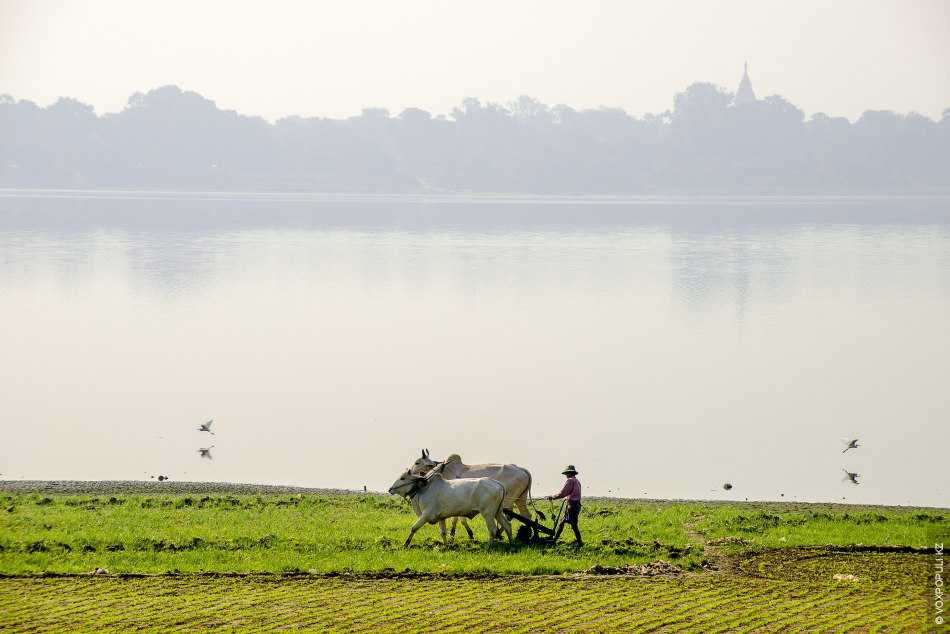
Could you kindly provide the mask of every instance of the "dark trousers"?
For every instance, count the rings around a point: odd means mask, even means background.
[[[582,544],[582,539],[578,524],[578,519],[582,508],[581,501],[568,501],[566,514],[557,527],[554,537],[556,541],[560,536],[565,524],[569,524],[574,532],[575,538],[578,545]]]

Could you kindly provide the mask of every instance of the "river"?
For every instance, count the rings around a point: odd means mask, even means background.
[[[0,479],[146,479],[163,473],[176,480],[239,481],[382,490],[427,446],[435,458],[458,452],[465,461],[513,461],[533,471],[536,497],[558,489],[564,464],[576,464],[587,495],[664,498],[836,501],[947,506],[950,499],[945,463],[950,405],[950,199],[938,197],[663,198],[609,199],[505,197],[11,191],[0,191]],[[844,453],[841,438],[854,436],[861,447]],[[860,486],[841,481],[845,470],[860,473]],[[212,417],[214,436],[195,429]],[[212,445],[210,461],[196,451]]]

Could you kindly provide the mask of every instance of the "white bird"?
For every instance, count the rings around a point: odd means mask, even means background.
[[[841,452],[844,453],[850,449],[855,449],[859,447],[857,438],[852,439],[846,438],[841,438],[846,444],[846,448]]]
[[[214,431],[211,431],[211,427],[214,421],[213,419],[209,419],[208,421],[200,425],[197,429],[198,431],[207,432],[214,435]]]
[[[198,451],[201,458],[205,458],[211,460],[213,459],[211,453],[211,449],[215,446],[213,445],[207,448],[199,448]]]
[[[845,476],[842,480],[844,481],[846,480],[851,482],[855,485],[861,484],[858,482],[859,474],[847,471],[846,469],[843,469]]]

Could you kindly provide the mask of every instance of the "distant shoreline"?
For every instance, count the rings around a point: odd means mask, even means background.
[[[266,494],[370,495],[385,496],[385,492],[298,486],[219,482],[108,480],[0,480],[0,493],[11,494],[121,495],[171,494],[176,495],[200,494],[204,495],[217,494],[245,495]],[[950,511],[950,507],[850,503],[842,502],[821,502],[774,500],[735,500],[636,498],[605,496],[590,496],[585,499],[615,502],[640,502],[674,504],[696,504],[801,507],[883,509],[918,509]]]
[[[591,204],[636,205],[671,203],[684,204],[763,202],[780,203],[815,202],[831,204],[839,202],[902,200],[950,200],[950,190],[914,191],[793,192],[749,193],[701,192],[662,192],[638,194],[538,194],[519,192],[466,192],[462,191],[416,192],[304,191],[279,190],[145,189],[20,188],[0,187],[0,199],[61,199],[235,201],[268,202],[356,202],[453,203],[566,204],[587,203]]]

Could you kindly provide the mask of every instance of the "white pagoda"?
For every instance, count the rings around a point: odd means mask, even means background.
[[[734,105],[740,105],[755,102],[756,98],[748,74],[748,63],[745,61],[744,69],[744,73],[738,87],[734,97]]]

